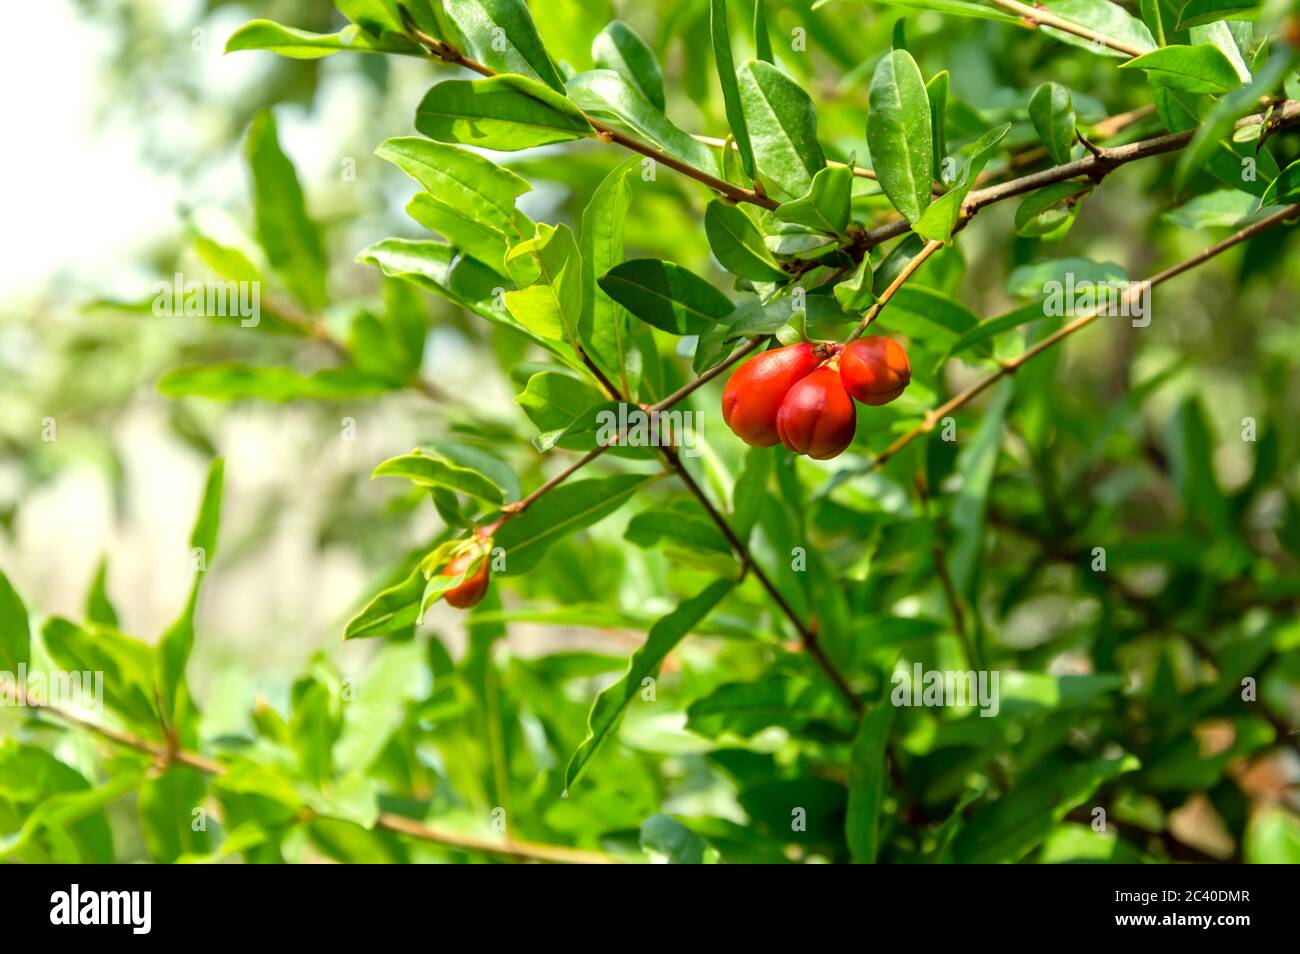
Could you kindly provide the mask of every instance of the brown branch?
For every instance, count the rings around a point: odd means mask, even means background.
[[[769,210],[777,208],[780,203],[759,191],[742,187],[698,169],[663,151],[627,135],[591,117],[584,112],[584,116],[599,140],[615,143],[700,182],[734,202],[746,202]],[[412,21],[408,12],[402,9],[408,34],[438,60],[463,67],[486,77],[498,75],[495,70],[468,57],[448,44],[424,32]]]
[[[894,441],[874,458],[868,469],[875,470],[917,438],[931,431],[942,419],[960,408],[1003,378],[1013,374],[1025,363],[1104,315],[1099,307],[1084,313],[1027,349],[1015,358],[1003,362],[998,370],[979,380],[927,414],[923,422]],[[1120,309],[1130,305],[1136,296],[1197,266],[1235,245],[1300,214],[1300,204],[1290,206],[1254,223],[1223,240],[1141,282],[1132,284],[1121,298]]]
[[[1056,183],[1079,177],[1098,179],[1126,164],[1151,156],[1173,152],[1185,147],[1195,135],[1195,130],[1187,130],[1100,150],[1100,155],[1092,155],[971,192],[963,205],[961,226],[965,225],[977,212],[990,205]],[[867,230],[859,242],[868,249],[909,232],[912,228],[906,220],[898,219]],[[1300,123],[1300,101],[1287,100],[1276,105],[1274,114],[1281,127]],[[1263,114],[1257,114],[1238,121],[1237,126],[1263,122]]]
[[[508,857],[524,860],[563,863],[621,863],[619,859],[603,853],[507,838],[496,840],[431,828],[414,819],[390,813],[381,813],[375,824],[376,828],[440,845],[457,850]],[[91,722],[61,708],[22,699],[14,693],[14,698],[28,707],[54,717],[65,723],[87,731],[113,743],[152,757],[157,765],[180,764],[207,775],[220,776],[226,772],[227,765],[200,754],[171,748],[114,728]]]
[[[846,338],[845,343],[851,342],[861,336],[874,321],[889,301],[918,268],[936,251],[943,246],[944,242],[932,240],[925,245],[904,267],[876,301],[871,306],[853,332]]]

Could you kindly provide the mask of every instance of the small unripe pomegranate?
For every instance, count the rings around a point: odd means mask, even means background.
[[[840,354],[840,373],[845,390],[855,399],[867,405],[882,405],[897,399],[910,382],[910,364],[902,346],[890,338],[874,336],[861,338],[848,344]]]
[[[781,442],[790,450],[820,460],[836,457],[848,447],[854,437],[856,422],[856,410],[843,385],[840,374],[832,363],[818,368],[791,387],[779,409],[776,424]]]
[[[759,354],[742,363],[729,380],[723,394],[722,407],[724,422],[747,444],[757,447],[773,446],[780,441],[776,423],[777,414],[785,397],[794,384],[814,371],[824,356],[811,344],[806,342],[776,349]]]
[[[459,609],[466,609],[478,603],[485,595],[489,582],[489,559],[487,554],[483,554],[479,569],[459,584],[444,592],[443,597],[448,604]],[[455,577],[465,572],[472,564],[478,554],[473,550],[468,550],[449,562],[440,572],[441,576]]]

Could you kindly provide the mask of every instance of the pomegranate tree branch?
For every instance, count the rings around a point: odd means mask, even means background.
[[[613,856],[598,852],[506,838],[499,840],[434,829],[414,819],[385,812],[379,815],[375,824],[376,828],[461,851],[514,858],[520,860],[562,863],[621,863]],[[151,756],[159,767],[178,764],[207,775],[220,776],[228,769],[223,763],[200,754],[172,748],[117,729],[92,722],[64,709],[21,697],[11,692],[16,701],[28,707],[120,746]],[[303,816],[304,820],[319,816],[307,811]]]
[[[1096,307],[1075,318],[1016,357],[1003,362],[998,370],[975,382],[938,407],[930,411],[921,423],[892,442],[874,458],[868,469],[877,469],[917,438],[933,430],[942,419],[961,408],[1000,380],[1015,373],[1022,365],[1093,322],[1104,314],[1102,307]],[[1172,279],[1220,254],[1224,251],[1300,214],[1300,204],[1287,207],[1244,228],[1223,240],[1141,282],[1132,284],[1121,298],[1120,306],[1122,310],[1148,289]]]

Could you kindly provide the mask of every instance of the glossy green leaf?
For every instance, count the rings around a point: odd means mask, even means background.
[[[504,278],[510,276],[504,262],[511,245],[507,235],[480,220],[463,215],[457,209],[434,198],[431,194],[423,192],[413,196],[406,208],[408,215],[429,231],[444,238],[452,246],[486,265]]]
[[[756,59],[769,63],[775,63],[766,16],[766,0],[755,0],[754,7],[753,30],[756,52]]]
[[[417,567],[403,580],[375,595],[346,625],[344,639],[350,639],[383,635],[394,632],[409,631],[418,618],[421,598],[424,592],[426,582],[423,572]]]
[[[637,318],[671,334],[699,334],[713,323],[729,316],[734,307],[729,299],[710,284],[687,270],[673,263],[654,259],[635,259],[617,265],[598,280],[599,287]]]
[[[631,206],[632,192],[628,178],[641,162],[640,157],[631,157],[602,180],[583,211],[580,240],[583,275],[583,304],[579,332],[584,348],[608,376],[618,381],[623,395],[630,396],[634,388],[639,355],[631,338],[628,313],[621,305],[609,297],[597,283],[598,278],[623,261],[625,222]]]
[[[506,557],[503,575],[515,575],[527,572],[538,563],[553,544],[563,538],[595,524],[618,509],[653,477],[635,474],[626,474],[605,478],[594,478],[564,483],[540,499],[521,514],[507,521],[495,537],[496,545],[505,549]]]
[[[1241,80],[1232,64],[1219,48],[1208,43],[1194,46],[1176,45],[1160,48],[1120,64],[1120,69],[1137,69],[1159,74],[1168,86],[1193,93],[1223,93],[1241,86]]]
[[[899,213],[911,223],[918,221],[930,202],[934,176],[932,132],[928,93],[915,60],[904,50],[893,50],[880,60],[872,76],[866,137],[874,169],[881,187]]]
[[[1176,27],[1180,30],[1224,20],[1254,20],[1260,12],[1260,0],[1189,0],[1180,8]]]
[[[1048,11],[1064,19],[1087,28],[1094,33],[1134,47],[1145,52],[1156,48],[1156,44],[1145,24],[1119,5],[1108,0],[1049,0],[1043,6]],[[1040,30],[1063,43],[1090,51],[1096,55],[1126,59],[1128,55],[1111,49],[1105,45],[1044,25]]]
[[[1069,161],[1076,133],[1076,116],[1069,91],[1057,83],[1046,83],[1038,87],[1029,102],[1029,115],[1032,123],[1053,162],[1059,165]]]
[[[720,264],[732,274],[758,282],[779,282],[787,278],[765,246],[763,237],[751,218],[737,206],[720,199],[716,199],[708,204],[705,215],[705,231],[711,251]]]
[[[644,98],[658,110],[663,111],[666,107],[662,71],[653,51],[630,26],[620,20],[613,20],[593,39],[591,53],[597,68],[612,70],[620,74],[641,93]]]
[[[714,151],[674,125],[660,109],[652,104],[637,87],[619,73],[609,69],[597,69],[578,74],[569,80],[569,94],[578,106],[597,118],[611,118],[627,128],[635,135],[661,148],[671,156],[697,169],[712,175],[718,171],[718,159]]]
[[[406,479],[419,486],[430,487],[446,487],[454,491],[470,495],[499,505],[503,500],[502,490],[492,480],[470,468],[459,466],[447,460],[417,452],[388,459],[376,467],[371,478],[386,476]]]
[[[738,70],[740,97],[758,168],[791,196],[803,196],[811,187],[812,179],[826,164],[817,136],[817,119],[814,104],[805,90],[777,67],[761,61],[747,61]]]
[[[930,110],[933,170],[940,173],[947,155],[946,124],[947,103],[949,94],[950,79],[948,70],[943,70],[930,79],[925,86]]]
[[[888,743],[897,708],[883,700],[871,707],[863,717],[859,731],[850,751],[849,772],[849,794],[845,833],[852,859],[857,863],[875,863],[880,847],[880,823],[886,791]]]
[[[1268,186],[1260,202],[1261,206],[1294,203],[1300,199],[1300,159],[1286,167]],[[1228,193],[1238,197],[1242,193]],[[1241,205],[1243,200],[1237,199],[1237,204]]]
[[[418,106],[415,123],[417,130],[433,139],[504,151],[513,151],[546,144],[567,141],[592,135],[591,125],[571,101],[537,80],[513,74],[503,74],[482,80],[447,80],[432,87]]]
[[[421,57],[422,52],[418,45],[395,36],[377,37],[355,25],[350,25],[333,34],[320,34],[281,25],[270,20],[258,19],[250,22],[237,29],[228,39],[224,52],[266,50],[288,58],[301,59],[316,59],[344,51],[403,54]]]
[[[956,16],[992,20],[1010,23],[1019,22],[1016,18],[993,7],[967,0],[870,0],[872,2],[921,10],[931,10]]]
[[[935,241],[947,241],[961,220],[963,204],[978,177],[1010,129],[1010,124],[1004,124],[983,134],[971,147],[971,154],[963,169],[960,180],[951,186],[945,194],[932,202],[913,224],[913,231],[923,238]]]
[[[1092,192],[1094,185],[1089,182],[1061,182],[1039,190],[1026,197],[1017,208],[1014,222],[1016,234],[1026,237],[1039,237],[1049,240],[1059,239],[1068,231],[1078,214],[1082,199]]]
[[[535,237],[516,245],[506,256],[506,266],[518,289],[504,293],[506,307],[522,325],[541,337],[574,345],[578,343],[584,296],[581,254],[571,231],[565,224],[556,228],[541,224]]]
[[[107,591],[108,558],[106,553],[100,560],[86,600],[86,621],[110,627],[118,627],[118,616]]]
[[[776,218],[842,237],[849,223],[853,175],[851,169],[840,166],[833,166],[822,169],[814,176],[810,190],[806,195],[782,204],[775,212]]]
[[[680,603],[677,608],[652,626],[644,644],[632,655],[626,672],[616,683],[599,693],[592,706],[588,721],[587,737],[573,754],[565,773],[565,790],[571,789],[597,751],[615,729],[628,705],[642,692],[644,680],[654,678],[667,655],[734,588],[734,582],[725,579],[715,581],[695,596]]]
[[[749,133],[745,107],[734,62],[730,39],[726,0],[710,0],[710,32],[716,68],[723,93],[726,118],[737,147],[742,169],[747,177],[752,180],[757,175],[754,150]]]
[[[563,94],[566,86],[547,54],[525,0],[446,0],[445,9],[465,40],[470,57],[499,73],[517,74],[541,81],[557,92]]]
[[[864,255],[863,259],[856,267],[852,274],[834,286],[834,297],[844,311],[853,314],[862,313],[876,301],[873,292],[873,274],[869,255]]]
[[[502,234],[518,236],[516,198],[532,190],[528,181],[477,153],[456,146],[413,137],[388,139],[376,149],[376,155],[393,163],[417,181],[438,201],[455,209],[466,210]]]

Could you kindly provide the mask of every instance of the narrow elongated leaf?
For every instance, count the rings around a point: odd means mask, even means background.
[[[224,52],[266,50],[288,58],[301,59],[316,59],[344,51],[400,54],[422,56],[423,52],[418,45],[396,36],[377,37],[355,25],[350,25],[333,34],[323,34],[287,27],[269,20],[259,19],[250,22],[237,29],[228,39]]]
[[[947,156],[946,133],[946,117],[950,80],[948,71],[944,70],[934,76],[925,86],[930,110],[933,168],[938,175],[942,174],[944,160]]]
[[[1260,9],[1259,0],[1190,0],[1180,8],[1176,27],[1180,30],[1224,20],[1253,20],[1258,16]]]
[[[601,182],[583,211],[580,250],[582,255],[583,301],[579,333],[584,347],[605,373],[617,378],[624,396],[630,396],[635,382],[634,368],[629,369],[629,364],[639,358],[630,337],[629,320],[626,310],[597,284],[597,279],[624,260],[624,225],[631,203],[631,189],[627,176],[640,165],[640,157],[632,157],[618,167]]]
[[[740,97],[758,169],[770,177],[790,196],[802,196],[810,189],[813,177],[825,166],[825,160],[817,135],[817,117],[812,100],[799,84],[773,65],[760,61],[747,61],[738,70]]]
[[[450,462],[420,453],[414,453],[389,459],[378,465],[372,473],[372,477],[390,476],[406,479],[419,486],[432,487],[446,487],[454,491],[468,494],[499,505],[503,500],[502,490],[490,479],[470,468],[462,467]]]
[[[447,0],[444,7],[464,38],[472,58],[500,73],[518,74],[539,80],[561,94],[566,88],[547,54],[527,6],[523,0]]]
[[[270,263],[303,307],[314,313],[322,309],[327,301],[326,279],[327,263],[321,238],[315,222],[309,217],[295,167],[280,148],[273,114],[263,110],[253,121],[246,140],[246,154],[252,178],[257,236]]]
[[[1091,193],[1094,184],[1087,182],[1062,182],[1039,190],[1027,197],[1017,209],[1015,219],[1016,234],[1027,237],[1041,237],[1048,240],[1055,240],[1064,236],[1078,214],[1082,198]]]
[[[429,90],[417,108],[416,129],[434,139],[505,151],[510,151],[581,138],[592,134],[591,126],[578,108],[568,99],[536,80],[513,74],[504,74],[481,80],[450,80],[439,83]]]
[[[744,174],[752,180],[756,175],[756,163],[746,118],[746,112],[742,99],[730,41],[726,0],[710,0],[710,30],[716,68],[723,93],[725,110],[731,133],[735,140]]]
[[[1137,69],[1159,74],[1162,80],[1172,88],[1194,93],[1223,93],[1241,86],[1241,80],[1235,67],[1218,47],[1210,44],[1192,46],[1176,45],[1160,48],[1120,64],[1120,69]]]
[[[765,0],[755,0],[754,9],[753,30],[756,52],[756,59],[772,64],[775,63],[771,42],[766,20]]]
[[[870,708],[862,720],[858,734],[850,751],[848,806],[845,833],[851,856],[855,863],[875,863],[880,848],[880,819],[888,773],[886,748],[897,708],[883,699]]]
[[[719,199],[709,203],[705,216],[705,231],[713,255],[724,268],[737,276],[760,282],[778,282],[787,278],[765,246],[763,236],[748,215],[735,205]]]
[[[550,546],[560,539],[595,524],[618,509],[640,488],[654,477],[644,475],[626,474],[605,478],[595,478],[563,484],[544,496],[522,513],[506,522],[494,539],[497,545],[505,549],[506,557],[503,575],[515,575],[527,572],[541,560]]]
[[[718,172],[718,158],[712,150],[674,125],[661,110],[650,102],[639,89],[618,72],[606,68],[580,73],[569,81],[569,94],[582,109],[597,116],[603,114],[615,119],[639,137],[648,140],[672,156],[695,168],[713,175]]]
[[[957,16],[992,20],[1010,23],[1019,22],[1016,18],[993,7],[967,0],[871,0],[871,2],[922,10],[933,10],[938,12]]]
[[[897,210],[910,222],[915,223],[930,203],[934,176],[932,131],[928,95],[917,64],[907,51],[895,49],[881,59],[873,74],[870,89],[870,105],[867,120],[867,138],[874,169],[883,191]]]
[[[964,167],[960,181],[949,188],[947,192],[926,207],[918,220],[913,223],[913,231],[922,238],[938,241],[945,241],[950,238],[961,218],[963,204],[976,180],[1010,129],[1010,124],[1005,124],[982,135],[971,147],[971,155]]]
[[[583,305],[582,263],[577,244],[569,227],[562,225],[557,228],[542,223],[536,236],[514,247],[506,256],[506,266],[519,289],[505,293],[506,307],[521,324],[541,337],[577,346]]]
[[[90,622],[111,627],[118,627],[118,615],[107,592],[108,559],[106,553],[99,562],[86,602],[86,620]]]
[[[1300,199],[1300,159],[1286,167],[1268,186],[1260,202],[1261,206],[1293,203]]]
[[[516,199],[532,189],[527,180],[478,154],[457,146],[413,137],[388,139],[375,150],[377,155],[395,164],[422,185],[435,199],[456,209],[469,211],[503,234],[518,235]]]
[[[642,646],[630,659],[627,671],[619,681],[596,696],[589,716],[587,737],[574,753],[565,772],[565,789],[570,789],[601,745],[616,727],[625,709],[642,687],[642,681],[656,674],[668,654],[734,587],[732,580],[716,580],[695,596],[682,602],[675,610],[655,623]]]
[[[380,592],[347,623],[343,638],[348,639],[376,636],[410,629],[415,623],[419,615],[421,598],[424,592],[426,582],[423,572],[417,566],[404,580]]]
[[[11,673],[16,673],[20,665],[26,666],[30,661],[30,624],[24,605],[5,574],[0,570],[0,668]]]
[[[621,304],[635,317],[662,330],[675,334],[698,334],[732,313],[734,307],[729,299],[710,284],[687,270],[673,263],[656,259],[636,259],[619,264],[599,279],[599,285],[612,299]]]
[[[1058,165],[1068,162],[1075,137],[1076,116],[1069,91],[1057,83],[1045,83],[1036,90],[1029,102],[1029,116],[1052,161]]]
[[[510,241],[505,234],[481,220],[469,218],[454,207],[440,201],[428,192],[422,192],[413,196],[405,209],[410,217],[431,232],[443,237],[456,249],[475,258],[504,278],[510,277],[504,260],[510,248]]]
[[[632,28],[622,21],[617,19],[610,22],[593,41],[591,53],[597,67],[618,72],[630,83],[658,110],[663,111],[666,106],[662,71],[653,51]]]

